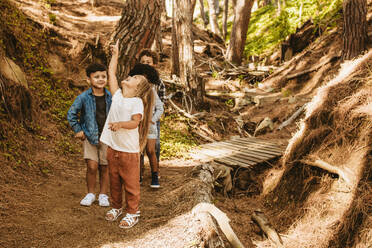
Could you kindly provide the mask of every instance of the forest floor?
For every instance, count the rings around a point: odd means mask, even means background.
[[[107,222],[104,218],[105,213],[109,208],[99,207],[96,201],[91,207],[83,207],[78,204],[86,192],[85,175],[85,164],[80,152],[63,155],[51,152],[55,150],[52,142],[44,141],[41,148],[35,146],[33,155],[47,164],[51,164],[52,170],[28,177],[27,174],[14,176],[14,181],[5,182],[0,188],[3,193],[3,201],[7,205],[0,205],[1,212],[0,217],[0,247],[123,247],[119,244],[143,237],[147,232],[158,228],[175,218],[190,211],[193,207],[192,202],[183,197],[192,193],[183,187],[189,179],[190,170],[199,162],[189,159],[161,160],[160,165],[160,180],[161,188],[156,190],[150,188],[150,170],[147,163],[144,181],[141,186],[140,221],[136,226],[128,230],[118,229],[118,222]],[[250,239],[261,240],[265,239],[255,224],[251,220],[251,213],[255,210],[262,207],[264,203],[255,195],[248,194],[244,191],[235,191],[228,198],[220,193],[215,193],[215,204],[229,216],[233,229],[246,247],[253,247]],[[78,32],[82,31],[82,23],[93,33],[109,33],[108,26],[114,24],[120,12],[113,10],[109,12],[103,7],[96,9],[91,8],[89,1],[78,1],[72,5],[70,1],[57,0],[58,4],[54,8],[55,13],[63,15],[63,21],[75,19],[74,25],[68,26],[71,30],[76,31],[74,38],[78,38]],[[253,122],[258,123],[267,116],[279,123],[283,121],[308,99],[303,98],[296,103],[270,104],[259,107],[251,105],[244,109],[245,116]],[[283,145],[287,144],[297,126],[293,124],[280,131],[270,132],[259,137],[269,139]],[[37,10],[33,1],[21,0],[15,0],[19,6],[35,18],[42,13],[32,10],[31,5]],[[87,9],[96,16],[107,17],[104,25],[82,17],[82,13],[86,13]],[[53,124],[44,127],[45,137],[51,137],[59,129]],[[226,109],[225,102],[215,108],[231,117],[238,116],[239,112],[232,112]],[[222,131],[219,135],[219,139],[227,138],[231,135],[237,135],[236,127],[234,132]],[[168,73],[169,59],[165,59],[160,68],[162,74]],[[206,87],[214,87],[212,77],[207,83]],[[271,165],[275,168],[280,161],[276,161]],[[264,175],[259,175],[256,180],[262,180]],[[72,77],[62,73],[61,77]],[[79,24],[79,18],[85,19]],[[285,226],[289,223],[280,223]],[[170,44],[169,39],[165,44]]]

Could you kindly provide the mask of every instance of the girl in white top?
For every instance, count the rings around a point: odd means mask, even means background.
[[[152,114],[152,107],[154,103],[154,97],[152,87],[148,82],[145,76],[141,75],[133,75],[120,82],[121,88],[119,88],[116,76],[116,72],[118,57],[119,45],[118,40],[115,45],[111,46],[112,57],[109,65],[108,74],[109,78],[108,82],[110,90],[113,96],[111,108],[104,126],[100,140],[104,143],[108,145],[107,156],[110,178],[111,204],[113,208],[106,213],[106,220],[113,221],[117,219],[122,213],[122,184],[124,184],[125,199],[126,205],[126,215],[120,222],[119,227],[124,228],[129,228],[133,226],[138,222],[140,214],[139,210],[140,190],[139,178],[140,174],[139,165],[139,152],[145,147],[148,130]]]

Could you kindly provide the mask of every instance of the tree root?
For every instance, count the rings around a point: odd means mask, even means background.
[[[348,184],[351,184],[352,181],[351,176],[351,172],[347,172],[347,171],[340,168],[336,166],[330,164],[318,158],[314,157],[315,159],[314,161],[308,160],[301,160],[302,163],[312,166],[320,168],[329,172],[330,173],[338,175],[339,177],[340,178]]]

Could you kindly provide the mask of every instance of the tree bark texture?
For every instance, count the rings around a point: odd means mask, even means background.
[[[204,2],[203,0],[199,0],[200,8],[200,14],[204,24],[204,27],[206,27],[208,23],[208,20],[207,20],[204,8]]]
[[[191,0],[191,16],[193,20],[193,16],[196,4],[196,0]]]
[[[227,32],[227,26],[228,12],[229,0],[224,0],[224,4],[223,21],[223,30],[222,28],[223,39],[226,40]]]
[[[251,15],[251,11],[253,4],[254,0],[241,0],[236,2],[236,5],[234,11],[234,21],[233,26],[231,31],[231,35],[229,45],[227,50],[226,59],[231,62],[238,64],[241,64],[248,29],[248,25],[250,20]]]
[[[193,49],[193,43],[191,27],[192,23],[191,10],[191,0],[175,0],[176,3],[175,8],[175,13],[176,35],[178,43],[178,49],[180,68],[180,77],[181,83],[189,89],[194,88],[195,80],[195,71],[193,67],[194,60]]]
[[[179,55],[178,48],[177,32],[176,17],[176,1],[179,1],[177,0],[173,0],[172,3],[172,68],[171,73],[179,77],[180,75]]]
[[[208,0],[209,8],[209,17],[211,28],[212,33],[213,33],[221,37],[222,37],[222,35],[220,29],[218,25],[217,18],[217,12],[216,10],[218,6],[216,6],[216,1],[214,0]]]
[[[127,0],[124,5],[121,18],[112,37],[112,41],[120,40],[119,50],[118,69],[117,75],[119,80],[121,80],[126,77],[130,69],[136,63],[136,57],[141,50],[145,48],[150,48],[154,40],[157,31],[160,25],[160,21],[161,5],[160,0]]]
[[[343,59],[351,59],[359,55],[366,49],[367,38],[367,23],[366,19],[367,9],[367,0],[344,0],[343,4],[344,22],[343,45]]]

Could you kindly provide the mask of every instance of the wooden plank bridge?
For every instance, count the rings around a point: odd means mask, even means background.
[[[249,138],[236,138],[229,140],[224,141],[205,144],[201,145],[194,153],[193,158],[205,161],[212,161],[233,167],[238,167],[251,168],[258,164],[269,161],[282,155],[285,147],[279,145],[268,141],[251,137]]]

